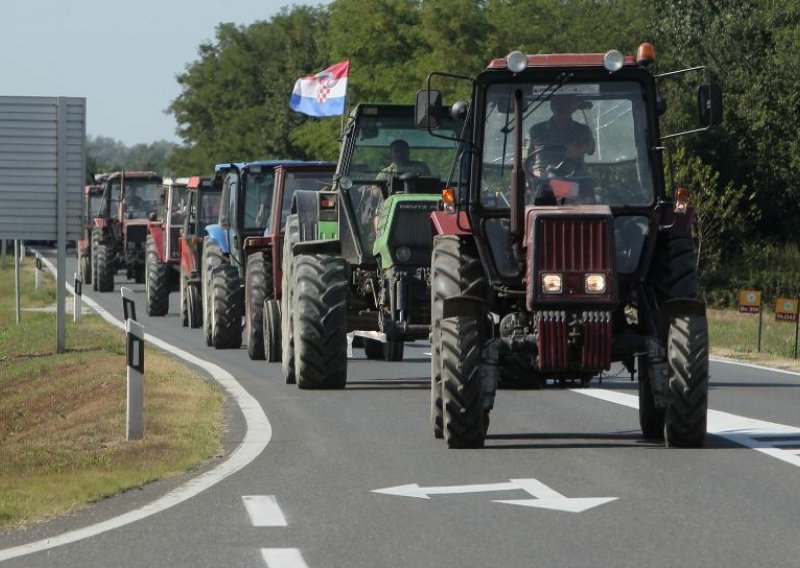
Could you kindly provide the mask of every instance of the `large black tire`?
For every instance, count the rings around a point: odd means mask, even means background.
[[[102,244],[98,244],[96,248],[97,284],[97,290],[100,292],[108,292],[113,291],[114,285],[114,278],[115,270],[113,264],[113,256],[107,245]]]
[[[93,291],[98,291],[98,280],[97,257],[96,259],[97,252],[97,248],[99,241],[99,234],[97,230],[93,228],[92,235],[92,244],[90,253],[91,265],[91,283]]]
[[[275,299],[271,298],[264,301],[263,309],[262,330],[265,360],[268,362],[277,362],[281,361],[281,319],[280,307],[278,303]]]
[[[362,338],[362,343],[366,358],[369,360],[384,360],[384,344],[380,341],[372,339]]]
[[[656,293],[657,297],[660,301],[673,298],[697,298],[698,292],[698,285],[695,254],[692,236],[677,236],[667,232],[659,234],[648,278],[649,283]]]
[[[431,418],[435,438],[440,439],[444,437],[443,423],[440,346],[441,342],[441,324],[444,299],[455,295],[469,295],[483,298],[486,294],[486,279],[473,241],[452,235],[443,235],[434,238],[431,267]]]
[[[664,436],[664,409],[656,407],[653,395],[651,378],[646,356],[640,356],[638,360],[638,369],[639,419],[642,432],[646,439],[663,440]]]
[[[292,250],[293,245],[300,240],[299,221],[296,214],[288,215],[285,227],[284,241],[282,255],[281,316],[281,351],[282,371],[286,384],[296,384],[294,341],[294,296],[292,292],[293,272],[294,264]]]
[[[168,265],[160,261],[154,240],[148,234],[146,249],[146,311],[149,316],[162,316],[166,315],[169,309],[168,270]]]
[[[449,448],[480,448],[484,446],[487,427],[486,423],[487,415],[483,407],[483,395],[480,375],[481,347],[479,343],[478,323],[473,317],[458,316],[443,319],[441,323],[441,378],[443,397],[444,436]]]
[[[140,284],[145,283],[146,281],[145,269],[145,265],[136,265],[133,270],[133,278],[135,283]]]
[[[186,286],[185,293],[187,313],[187,322],[189,327],[193,329],[199,328],[203,325],[202,302],[200,287],[197,283],[191,283]]]
[[[179,285],[180,307],[180,313],[181,323],[182,327],[187,327],[189,323],[188,318],[188,310],[186,290],[186,283],[184,274],[181,269],[179,276]]]
[[[265,260],[265,256],[261,251],[248,256],[247,260],[245,282],[245,325],[248,347],[248,354],[251,360],[264,360],[263,309],[265,299],[272,297],[273,293],[272,278],[272,264]]]
[[[667,353],[670,370],[668,385],[664,432],[667,445],[685,447],[702,447],[705,439],[707,422],[708,380],[708,363],[709,349],[707,321],[705,315],[677,317],[671,320]]]
[[[79,253],[78,260],[79,258],[79,271],[80,275],[83,285],[91,285],[92,283],[91,262],[91,258],[87,255]]]
[[[211,276],[212,297],[211,330],[213,347],[217,349],[238,349],[242,343],[242,308],[243,304],[238,270],[234,266],[227,264],[223,264],[213,269]]]
[[[207,346],[212,346],[211,314],[212,308],[211,295],[212,291],[211,280],[211,276],[214,268],[221,265],[224,261],[219,245],[205,236],[203,247],[203,254],[201,266],[201,295],[203,326],[203,335]]]
[[[336,389],[345,387],[347,378],[347,291],[346,264],[340,257],[327,254],[304,254],[295,257],[293,270],[294,322],[295,371],[298,387],[302,389]]]

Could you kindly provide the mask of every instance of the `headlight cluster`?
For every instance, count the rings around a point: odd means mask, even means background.
[[[602,294],[606,293],[607,285],[605,274],[599,273],[590,273],[585,275],[584,280],[584,292],[587,294]],[[564,290],[563,281],[563,275],[559,273],[542,273],[542,291],[544,294],[551,295],[561,294]]]

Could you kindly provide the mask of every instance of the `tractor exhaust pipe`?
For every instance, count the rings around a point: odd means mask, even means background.
[[[524,219],[525,175],[522,156],[523,144],[522,128],[523,116],[523,94],[521,89],[516,89],[514,93],[514,131],[515,135],[514,146],[514,163],[512,168],[510,210],[510,231],[512,239],[512,250],[517,262],[522,259],[522,246],[524,235]]]

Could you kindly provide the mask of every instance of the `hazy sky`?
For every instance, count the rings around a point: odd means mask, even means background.
[[[87,98],[87,134],[107,136],[121,141],[129,146],[164,139],[178,142],[174,118],[163,112],[180,91],[175,77],[197,58],[197,49],[200,44],[214,38],[216,26],[221,22],[231,22],[241,25],[268,19],[286,5],[300,4],[323,5],[327,0],[294,1],[290,0],[2,0],[3,30],[0,34],[0,67],[3,79],[0,95],[74,96]]]

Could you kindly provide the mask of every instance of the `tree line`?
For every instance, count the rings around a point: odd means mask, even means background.
[[[800,4],[769,0],[333,0],[329,5],[287,7],[272,18],[243,26],[221,23],[213,39],[199,46],[196,58],[177,77],[182,91],[167,109],[176,119],[183,144],[169,152],[166,162],[168,170],[181,173],[210,172],[216,162],[273,158],[336,159],[340,120],[307,118],[290,110],[287,102],[295,80],[345,58],[351,61],[348,104],[364,101],[411,102],[431,70],[474,75],[491,59],[517,49],[530,53],[563,52],[603,52],[614,47],[632,55],[641,41],[656,45],[658,72],[707,64],[724,90],[725,106],[723,126],[700,135],[680,138],[669,145],[674,183],[691,189],[698,212],[695,233],[699,245],[701,278],[708,290],[735,284],[759,286],[766,273],[794,273],[800,234],[800,139],[795,132],[800,114],[800,77],[795,71],[795,47],[800,47]],[[797,281],[773,285],[774,293],[796,293]]]

